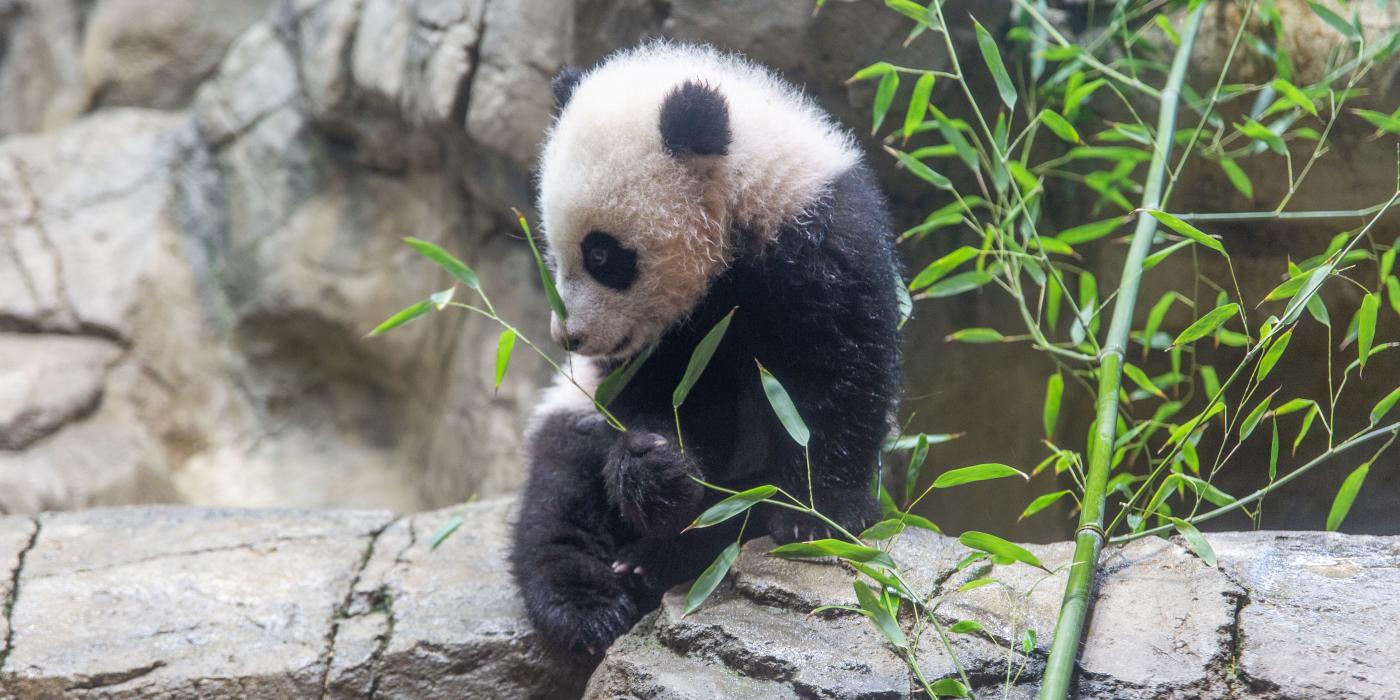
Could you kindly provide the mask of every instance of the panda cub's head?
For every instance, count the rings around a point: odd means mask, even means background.
[[[558,115],[545,144],[540,165],[539,204],[557,287],[567,307],[568,319],[553,319],[553,337],[579,354],[609,358],[628,358],[655,341],[694,310],[739,250],[762,250],[784,224],[798,219],[821,201],[835,179],[860,158],[850,137],[798,91],[764,68],[711,48],[658,42],[615,54],[585,73],[566,68],[553,82]]]

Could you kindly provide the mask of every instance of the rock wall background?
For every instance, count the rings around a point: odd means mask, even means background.
[[[546,316],[529,255],[508,212],[532,203],[530,171],[550,105],[548,79],[563,63],[590,64],[614,49],[657,35],[715,42],[778,68],[859,132],[867,122],[871,86],[842,84],[854,69],[878,59],[937,68],[947,60],[935,41],[901,48],[906,23],[874,2],[831,3],[816,17],[808,3],[782,0],[732,4],[702,0],[232,0],[211,5],[190,0],[0,0],[0,514],[162,500],[207,505],[363,506],[411,511],[509,491],[519,483],[518,432],[546,368],[521,354],[500,394],[492,394],[490,372],[497,328],[477,318],[445,314],[369,342],[360,336],[393,311],[449,284],[398,241],[407,234],[441,243],[475,266],[501,312],[543,340]],[[963,325],[994,325],[1008,311],[991,296],[921,306],[909,333],[909,410],[919,411],[918,429],[972,434],[933,453],[934,463],[948,468],[993,459],[1026,466],[1040,459],[1035,427],[1046,367],[1015,348],[943,345],[942,336]],[[1369,205],[1391,191],[1393,144],[1376,145],[1367,131],[1344,129],[1296,206],[1338,208]],[[1066,531],[1051,518],[1017,527],[1011,521],[1034,491],[991,488],[959,494],[962,505],[931,501],[934,518],[957,531],[964,522],[1027,539],[1053,539]],[[1279,235],[1316,250],[1336,226],[1238,229],[1247,294],[1271,287],[1284,262]],[[1231,194],[1219,173],[1188,172],[1177,199],[1183,209],[1256,208]],[[873,155],[901,223],[911,222],[941,202]],[[1400,490],[1396,470],[1377,470],[1351,521],[1364,529],[1394,531],[1382,506]],[[1213,13],[1198,63],[1207,77],[1235,26],[1225,11]],[[1327,503],[1302,493],[1269,525],[1316,527]],[[950,3],[949,17],[964,18],[970,6],[989,27],[1006,20],[1009,2]],[[1397,65],[1373,73],[1371,101],[1396,105]],[[1334,38],[1300,19],[1297,52],[1327,52]],[[1368,32],[1400,24],[1400,8],[1364,3]],[[1269,178],[1256,173],[1258,207],[1277,200]],[[1090,263],[1112,280],[1120,264],[1111,250]],[[910,252],[911,267],[953,241]],[[1076,4],[1056,15],[1072,30]],[[1303,2],[1279,3],[1306,20]],[[963,26],[954,40],[971,45]]]

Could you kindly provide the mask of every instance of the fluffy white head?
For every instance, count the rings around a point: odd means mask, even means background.
[[[557,92],[564,107],[546,139],[540,170],[540,210],[558,287],[569,313],[565,324],[555,318],[555,339],[572,338],[575,351],[586,355],[624,357],[639,351],[692,311],[736,253],[737,235],[757,237],[743,246],[755,250],[776,235],[781,225],[799,218],[825,196],[834,180],[858,161],[858,151],[851,138],[797,90],[763,67],[707,47],[658,42],[615,54]]]

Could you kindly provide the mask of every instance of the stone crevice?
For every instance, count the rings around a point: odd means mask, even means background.
[[[375,591],[372,600],[372,608],[382,608],[386,618],[386,627],[384,632],[378,639],[377,645],[368,662],[371,681],[367,697],[371,700],[377,697],[379,686],[383,676],[380,670],[381,660],[393,637],[396,621],[393,605],[393,595],[386,584]]]
[[[402,516],[398,516],[369,533],[367,543],[340,605],[333,612],[326,638],[326,649],[323,655],[321,686],[321,696],[323,700],[330,695],[331,669],[334,661],[336,637],[340,629],[340,620],[351,616],[350,610],[360,581],[374,554],[375,548],[381,535],[396,523],[402,520]],[[381,642],[381,647],[386,644],[388,635],[392,633],[392,617],[390,617],[391,624],[386,634],[386,639]]]
[[[164,661],[158,661],[136,668],[116,672],[97,674],[87,677],[75,684],[69,686],[68,691],[85,690],[92,690],[122,684],[149,674],[166,665]]]
[[[286,543],[308,542],[327,539],[323,534],[299,537],[277,537],[230,545],[164,553],[127,561],[114,562],[107,565],[67,570],[35,577],[37,579],[56,577],[66,577],[75,575],[135,566],[162,560],[241,550],[257,551],[264,547]]]
[[[19,551],[14,569],[11,576],[9,594],[4,602],[3,612],[7,630],[3,645],[0,649],[0,673],[3,673],[5,664],[13,647],[14,639],[13,612],[18,602],[23,572],[28,554],[36,547],[42,527],[40,520],[36,517],[30,519],[33,527],[28,541]]]
[[[20,158],[11,158],[11,164],[16,183],[25,200],[27,210],[26,223],[35,231],[42,246],[50,258],[56,293],[62,305],[62,313],[74,322],[79,318],[68,292],[61,252],[53,242],[44,225],[40,213],[42,209],[29,177],[26,164]]]
[[[477,38],[468,51],[468,67],[457,86],[450,113],[450,123],[466,131],[466,118],[470,105],[472,87],[479,69],[482,56],[482,47],[486,39],[488,10],[493,0],[483,0],[477,20]]]

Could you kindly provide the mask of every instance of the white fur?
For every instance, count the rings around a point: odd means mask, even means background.
[[[771,72],[744,59],[704,47],[655,42],[613,56],[585,74],[548,136],[540,167],[540,205],[543,229],[553,252],[556,280],[569,312],[568,331],[585,336],[585,344],[575,350],[588,355],[602,354],[628,338],[630,342],[616,354],[629,355],[654,341],[702,300],[711,282],[733,259],[731,232],[738,227],[766,243],[783,224],[799,218],[826,195],[833,181],[861,158],[854,141],[803,94]],[[716,88],[727,100],[732,138],[727,155],[677,158],[664,151],[659,126],[661,105],[672,90],[692,79]],[[591,230],[606,231],[640,254],[638,279],[627,292],[616,292],[593,281],[583,269],[578,243]]]
[[[578,387],[562,374],[556,376],[551,385],[541,392],[540,400],[533,410],[526,434],[533,433],[544,418],[561,413],[591,413],[596,410],[590,397],[595,393],[604,376],[591,358],[571,356],[563,366],[567,370],[572,370],[572,376]],[[601,412],[597,419],[603,420]]]

